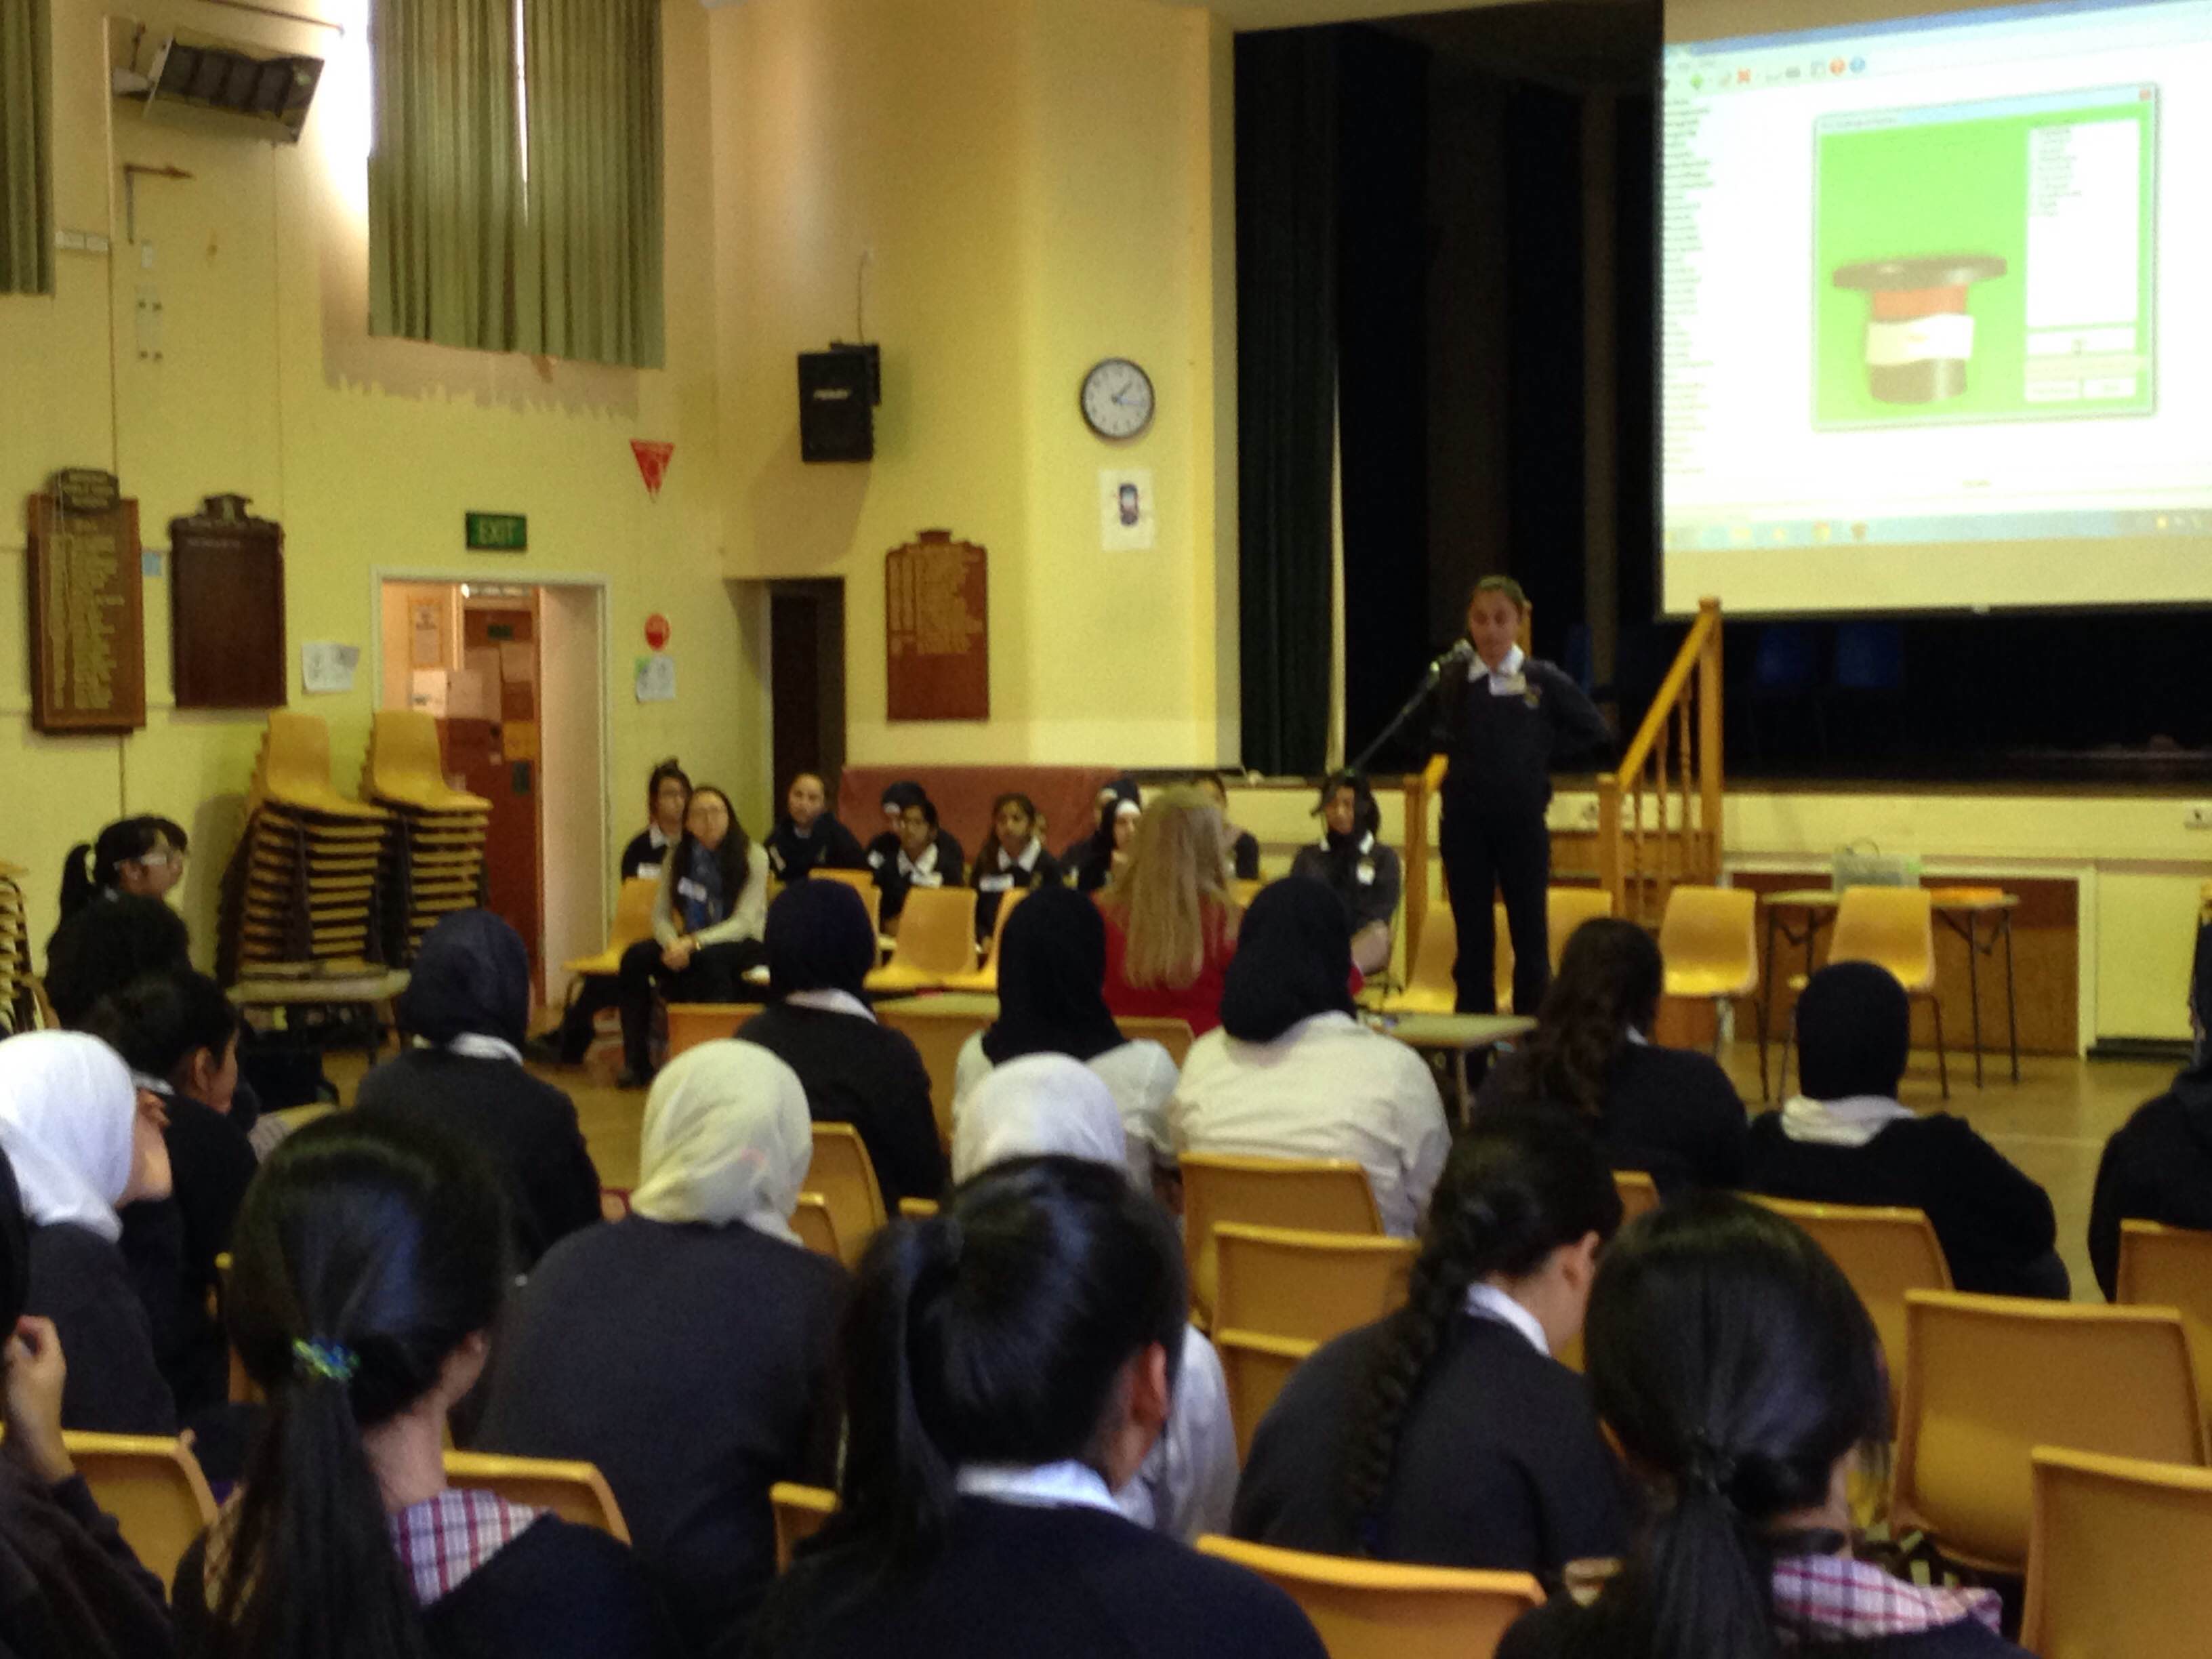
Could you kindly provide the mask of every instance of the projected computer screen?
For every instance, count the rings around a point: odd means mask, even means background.
[[[1665,608],[1680,611],[1714,592],[1734,611],[1778,612],[2212,601],[2212,3],[2033,4],[1709,40],[1670,39],[1663,54],[1661,144],[1662,541]],[[1669,37],[1721,7],[1674,0]],[[1804,0],[1753,14],[1793,22],[1818,17]]]

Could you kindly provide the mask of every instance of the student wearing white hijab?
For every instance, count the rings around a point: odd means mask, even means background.
[[[156,1363],[148,1310],[135,1291],[120,1247],[122,1204],[168,1196],[172,1185],[159,1097],[137,1089],[124,1060],[99,1040],[75,1033],[41,1030],[0,1041],[0,1146],[13,1164],[29,1229],[27,1313],[52,1321],[69,1360],[61,1422],[69,1430],[161,1435],[177,1431],[176,1404]]]
[[[998,1164],[1021,1158],[1058,1155],[1129,1169],[1127,1131],[1112,1093],[1095,1071],[1066,1054],[1038,1053],[1011,1060],[988,1072],[963,1098],[953,1135],[952,1172],[957,1183]],[[1188,1325],[1169,1422],[1134,1479],[1114,1494],[1115,1504],[1129,1520],[1187,1540],[1226,1529],[1239,1474],[1223,1368],[1209,1340]]]
[[[800,1246],[788,1222],[811,1161],[811,1122],[799,1077],[781,1059],[751,1042],[724,1039],[689,1049],[657,1074],[644,1109],[638,1182],[628,1218],[569,1236],[546,1254],[507,1312],[475,1446],[500,1453],[589,1461],[600,1468],[619,1502],[636,1552],[659,1586],[689,1650],[702,1652],[744,1627],[775,1570],[769,1488],[779,1480],[830,1484],[838,1416],[829,1376],[831,1346],[849,1288],[842,1267]]]

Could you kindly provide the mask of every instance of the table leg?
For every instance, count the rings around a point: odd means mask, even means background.
[[[2014,966],[2012,912],[2008,909],[2000,912],[1999,924],[2002,931],[2005,957],[2005,975],[2008,1042],[2011,1080],[2016,1086],[2021,1080],[2017,1030]]]
[[[1983,1042],[1979,1016],[1978,991],[1978,949],[1977,918],[1970,910],[1965,919],[1965,936],[1968,947],[1970,988],[1970,1024],[1974,1051],[1975,1081],[1978,1091],[1984,1086]]]
[[[1759,1011],[1762,1045],[1765,1038],[1765,1024],[1773,1006],[1772,987],[1778,916],[1776,908],[1770,904],[1766,908],[1766,933],[1761,964],[1762,978],[1762,1005]]]

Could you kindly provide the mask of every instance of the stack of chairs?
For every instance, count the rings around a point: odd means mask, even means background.
[[[24,897],[15,878],[23,872],[20,867],[0,860],[0,1036],[31,1029],[36,1024],[35,1000]]]
[[[389,815],[338,793],[331,785],[328,727],[319,717],[277,710],[270,714],[247,799],[248,823],[224,883],[219,966],[225,981],[322,973],[349,974],[383,960],[374,919]]]
[[[425,712],[389,709],[374,714],[363,793],[392,813],[395,830],[388,842],[382,918],[386,959],[395,966],[410,960],[424,935],[445,914],[480,905],[483,900],[485,842],[491,802],[449,787],[445,781],[436,721]]]

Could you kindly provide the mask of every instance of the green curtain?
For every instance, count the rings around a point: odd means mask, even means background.
[[[0,293],[51,294],[54,288],[52,211],[50,169],[49,45],[46,0],[0,0]]]
[[[660,367],[664,362],[661,50],[659,0],[521,0],[525,62],[527,207],[515,282],[520,349],[560,357],[641,367]]]
[[[373,135],[369,165],[370,331],[455,346],[504,350],[524,349],[516,319],[514,270],[523,221],[524,198],[516,90],[513,0],[375,0],[372,9]]]

